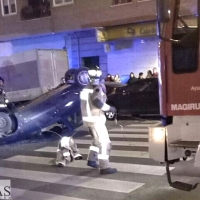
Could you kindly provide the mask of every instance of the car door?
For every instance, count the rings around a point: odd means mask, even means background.
[[[129,89],[129,97],[130,105],[129,103],[130,114],[136,115],[143,114],[145,110],[144,105],[145,101],[146,101],[144,92],[143,92],[146,87],[146,83],[147,84],[145,80],[139,80],[135,82],[134,82],[130,88]]]
[[[129,96],[129,86],[124,86],[126,87],[117,88],[116,93],[117,107],[119,115],[120,114],[127,114],[127,113],[129,114],[130,105]]]
[[[153,79],[149,79],[149,85],[146,89],[145,91],[145,95],[146,102],[145,104],[147,114],[158,114],[160,113],[159,100],[159,92],[158,79],[156,78],[151,78]]]
[[[130,94],[130,98],[132,102],[130,105],[130,110],[132,114],[158,114],[159,112],[159,100],[158,83],[158,79],[156,78],[152,78],[148,79],[145,79],[137,81],[135,89]]]

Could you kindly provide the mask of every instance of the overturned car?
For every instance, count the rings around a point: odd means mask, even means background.
[[[18,141],[27,139],[35,133],[41,133],[42,129],[46,128],[53,124],[58,123],[64,125],[67,129],[72,130],[81,125],[82,125],[81,115],[80,108],[80,100],[79,96],[80,92],[83,88],[88,83],[88,79],[86,78],[87,68],[82,68],[78,69],[70,69],[66,72],[65,76],[66,84],[60,87],[53,89],[50,91],[35,99],[29,103],[18,108],[13,108],[13,106],[2,102],[0,106],[0,144],[4,144]]]

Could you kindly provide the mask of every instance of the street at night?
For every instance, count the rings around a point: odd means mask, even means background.
[[[11,198],[17,200],[37,199],[40,200],[50,199],[65,200],[117,200],[141,199],[150,200],[175,200],[179,199],[184,200],[191,199],[196,200],[200,200],[200,188],[198,187],[191,192],[185,192],[172,188],[168,184],[164,165],[158,163],[149,158],[148,149],[148,126],[160,125],[160,120],[137,119],[133,117],[117,121],[108,121],[107,125],[112,143],[112,149],[110,158],[111,166],[118,168],[118,173],[107,175],[99,175],[98,170],[90,168],[86,164],[88,149],[91,142],[91,138],[88,134],[85,128],[81,127],[75,135],[75,140],[81,153],[83,156],[83,160],[78,160],[71,163],[66,167],[60,168],[55,165],[55,160],[58,140],[26,143],[19,143],[1,147],[0,178],[11,180]],[[172,175],[172,179],[189,183],[193,183],[199,181],[200,171],[193,167],[193,159],[188,159],[187,161],[183,161],[171,166]],[[182,162],[187,164],[182,166]]]

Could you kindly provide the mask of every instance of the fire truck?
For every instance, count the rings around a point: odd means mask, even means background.
[[[157,31],[160,39],[159,48],[159,70],[160,68],[159,81],[160,111],[162,118],[162,126],[154,127],[149,128],[149,153],[151,158],[161,163],[165,163],[166,165],[167,178],[170,185],[175,188],[186,191],[190,191],[196,188],[199,183],[193,184],[176,181],[172,181],[171,176],[170,165],[180,161],[182,157],[185,160],[192,155],[194,156],[194,167],[200,167],[200,57],[199,46],[200,40],[199,36],[200,20],[200,0],[156,0],[157,12]]]

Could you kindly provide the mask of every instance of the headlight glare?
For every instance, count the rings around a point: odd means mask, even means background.
[[[160,142],[164,140],[165,138],[165,129],[161,128],[156,128],[153,130],[153,134],[152,137],[153,135],[153,140],[156,142]]]

